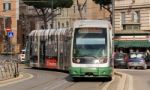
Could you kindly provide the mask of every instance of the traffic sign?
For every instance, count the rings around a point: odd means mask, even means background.
[[[11,29],[10,28],[6,28],[6,32],[11,32]]]
[[[9,38],[13,37],[14,33],[12,32],[7,32],[7,34]]]

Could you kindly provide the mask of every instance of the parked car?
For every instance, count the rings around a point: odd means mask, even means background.
[[[128,59],[128,64],[127,64],[129,69],[132,68],[138,68],[147,69],[147,65],[145,59],[144,53],[140,52],[136,53],[130,53],[129,60]]]
[[[127,68],[127,63],[128,55],[124,53],[117,53],[114,57],[114,67],[117,68]]]
[[[21,51],[21,52],[18,56],[19,61],[22,63],[25,61],[25,54],[26,50],[24,49],[22,50]]]

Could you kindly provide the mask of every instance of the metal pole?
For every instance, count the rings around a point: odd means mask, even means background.
[[[11,60],[12,60],[13,50],[12,39],[13,38],[10,38],[10,42],[11,54],[12,52],[11,56]]]
[[[5,25],[6,27],[5,22],[5,17],[3,13],[3,17],[4,29],[4,30],[6,34],[6,30]]]
[[[115,7],[115,5],[114,7],[115,3],[114,0],[112,0],[112,18],[111,23],[112,21],[111,25],[112,23],[112,50],[114,55],[115,51],[115,47],[114,43],[115,31],[115,22],[114,24],[115,20],[114,22],[115,18],[114,15],[115,9],[114,11]],[[113,58],[113,69],[114,67],[114,56]]]
[[[40,67],[40,32],[38,32],[38,67]]]

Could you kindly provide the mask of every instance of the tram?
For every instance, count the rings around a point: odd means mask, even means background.
[[[72,77],[74,79],[75,79],[79,77],[103,77],[110,78],[112,77],[112,73],[113,71],[111,58],[112,54],[112,33],[111,26],[109,22],[105,20],[79,20],[74,23],[74,24],[73,28],[50,29],[46,30],[33,30],[29,35],[29,40],[27,45],[26,60],[29,60],[30,64],[28,64],[32,67],[47,68],[54,69],[67,70]]]

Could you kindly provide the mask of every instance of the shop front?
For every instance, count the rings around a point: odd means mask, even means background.
[[[115,51],[123,52],[126,53],[130,53],[131,51],[134,52],[146,52],[146,50],[150,50],[150,37],[149,39],[150,35],[148,35],[148,33],[144,35],[140,34],[135,34],[133,35],[129,34],[127,35],[123,34],[125,35],[122,34],[116,35],[114,39],[114,43]]]

